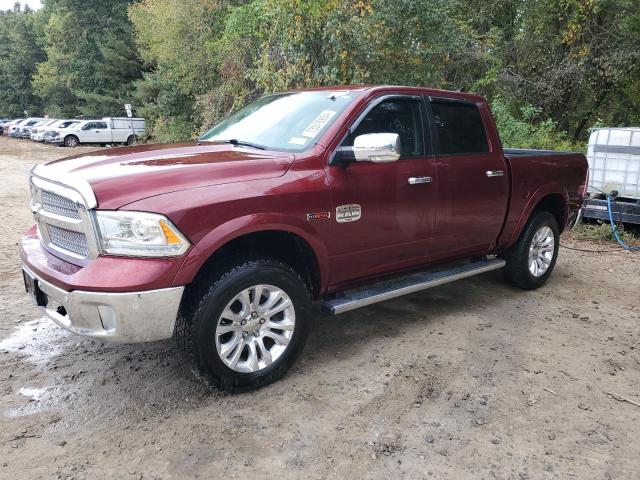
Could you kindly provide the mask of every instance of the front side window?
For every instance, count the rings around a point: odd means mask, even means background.
[[[294,92],[265,96],[237,111],[200,137],[200,141],[247,144],[266,149],[299,152],[305,151],[317,142],[329,127],[360,93],[352,91],[327,91]]]
[[[440,154],[445,155],[468,154],[487,153],[489,149],[483,122],[479,111],[476,105],[472,103],[433,99],[431,103],[435,131],[439,144]]]
[[[425,152],[422,130],[422,124],[420,106],[420,101],[412,98],[392,98],[383,101],[370,110],[362,120],[357,127],[346,139],[342,146],[352,146],[356,137],[364,134],[379,133],[396,133],[400,136],[401,150],[401,158],[424,156]]]

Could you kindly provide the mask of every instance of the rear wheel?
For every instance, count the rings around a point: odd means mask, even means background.
[[[129,146],[133,145],[136,141],[136,136],[134,135],[130,135],[125,143],[128,147]]]
[[[305,283],[291,267],[277,260],[264,258],[242,262],[224,272],[202,280],[188,296],[177,323],[176,336],[180,348],[186,353],[196,372],[217,386],[230,390],[243,390],[261,387],[281,378],[291,366],[302,351],[308,333],[309,323],[307,316],[310,304],[309,292]]]
[[[541,211],[533,214],[527,223],[517,243],[506,257],[507,264],[504,271],[507,279],[514,285],[524,289],[537,289],[545,283],[553,271],[557,258],[559,246],[559,230],[557,221],[553,215],[547,212]]]
[[[70,135],[66,137],[64,141],[64,145],[67,147],[71,147],[72,148],[78,146],[79,142],[79,140],[76,136],[72,135]]]

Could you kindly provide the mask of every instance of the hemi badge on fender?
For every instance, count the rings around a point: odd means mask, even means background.
[[[339,223],[344,223],[356,221],[361,218],[361,206],[358,204],[350,204],[346,205],[341,205],[336,208],[336,221]]]
[[[326,220],[330,219],[330,212],[324,211],[326,212],[318,212],[308,213],[307,215],[307,219],[308,221],[321,220]]]

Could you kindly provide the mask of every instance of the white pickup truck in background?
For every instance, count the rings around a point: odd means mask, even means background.
[[[144,135],[145,131],[145,120],[141,118],[130,118],[124,117],[120,118],[110,117],[106,117],[99,120],[84,120],[73,126],[60,132],[60,136],[50,143],[57,143],[69,147],[74,147],[80,144],[99,144],[104,145],[109,144],[120,143],[130,145],[134,143],[136,139]]]

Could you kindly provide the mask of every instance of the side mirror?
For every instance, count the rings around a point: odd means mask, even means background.
[[[397,161],[400,157],[401,148],[399,135],[394,133],[374,133],[360,135],[355,138],[353,147],[342,147],[337,150],[335,159],[335,163],[365,162],[384,163]]]

